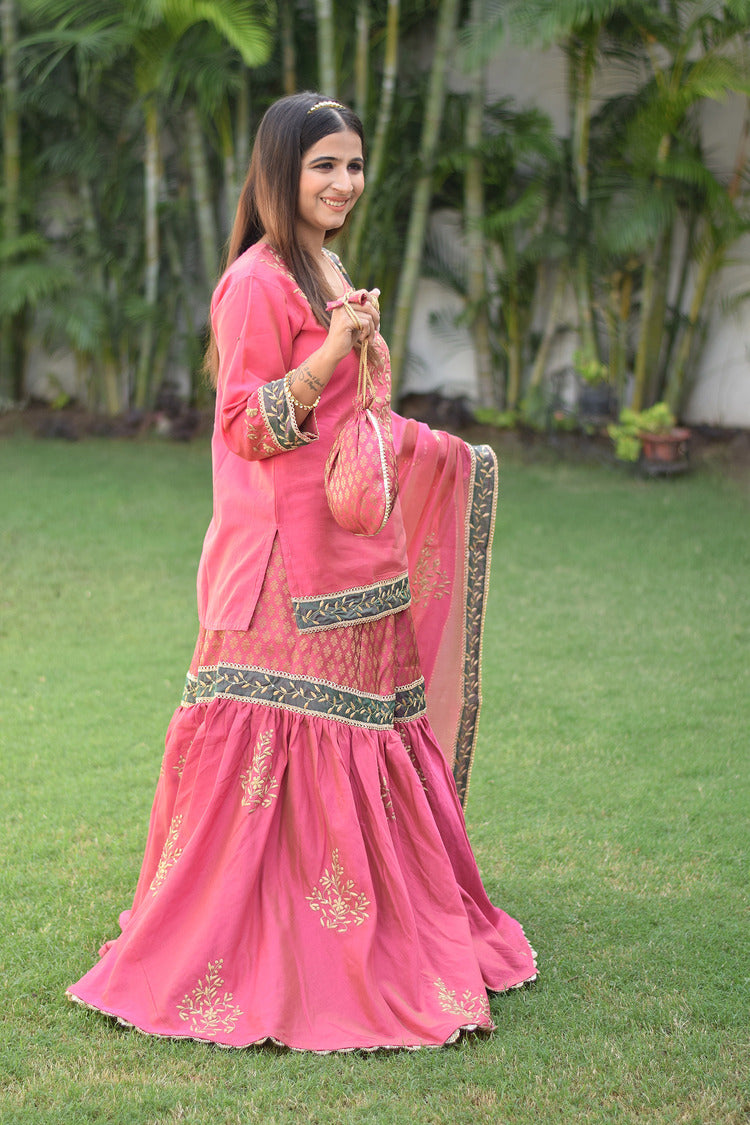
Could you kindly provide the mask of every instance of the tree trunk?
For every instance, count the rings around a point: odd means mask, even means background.
[[[225,98],[216,117],[216,122],[223,172],[223,192],[220,203],[219,214],[220,241],[225,241],[233,219],[240,188],[232,121],[229,100]]]
[[[370,202],[379,185],[384,164],[386,140],[391,119],[398,68],[398,56],[400,0],[388,0],[388,10],[382,83],[375,135],[366,170],[367,188],[355,211],[347,247],[347,257],[355,279],[360,271],[360,258],[364,233],[368,217]]]
[[[194,106],[187,106],[184,113],[184,119],[187,137],[187,156],[190,169],[193,198],[196,211],[198,232],[206,286],[210,290],[217,280],[218,270],[218,246],[219,240],[211,195],[210,176],[198,113]]]
[[[454,45],[459,6],[459,0],[441,0],[438,18],[435,49],[424,113],[422,134],[419,153],[420,172],[414,189],[409,224],[407,231],[404,257],[397,292],[391,354],[393,395],[395,399],[403,374],[407,352],[409,332],[419,274],[432,194],[432,173],[444,108],[449,53]]]
[[[95,356],[81,356],[81,363],[86,362],[91,374],[91,381],[88,394],[90,407],[96,409],[102,408],[107,415],[116,416],[125,405],[120,376],[114,350],[114,343],[110,320],[107,326],[106,337],[102,340],[100,353]],[[107,282],[103,264],[104,260],[96,217],[93,190],[90,181],[81,175],[79,182],[79,195],[86,245],[88,268],[92,270],[97,291],[103,296],[107,291]]]
[[[548,359],[556,331],[558,327],[560,314],[568,282],[568,273],[564,265],[560,265],[558,271],[552,298],[546,319],[542,337],[529,378],[528,386],[530,390],[540,386],[544,376]]]
[[[354,108],[361,120],[366,121],[367,114],[368,96],[370,29],[370,19],[369,0],[358,0],[356,19],[355,82]]]
[[[637,411],[643,409],[646,401],[651,373],[650,366],[653,361],[653,342],[656,330],[654,325],[658,294],[657,277],[658,266],[663,249],[664,241],[663,237],[658,237],[646,257],[642,287],[638,340],[634,370],[634,386],[631,407]],[[656,163],[657,170],[667,160],[671,145],[671,138],[666,134],[661,137],[657,150]],[[658,176],[653,186],[656,192],[662,192],[662,182]]]
[[[677,348],[674,361],[667,381],[666,400],[676,415],[684,404],[683,399],[687,384],[688,368],[692,353],[697,329],[711,279],[723,263],[725,256],[725,248],[715,246],[711,232],[707,231],[702,244],[698,268],[684,332]]]
[[[4,190],[2,239],[11,245],[20,236],[20,126],[18,106],[19,83],[17,53],[17,17],[14,0],[0,0],[0,27],[2,38],[3,72],[3,170]],[[6,316],[0,323],[0,399],[13,400],[19,396],[21,379],[17,369],[16,338],[17,318]]]
[[[251,103],[250,76],[249,72],[245,70],[237,97],[235,150],[238,173],[238,179],[240,184],[244,181],[250,159],[251,141]],[[234,208],[229,212],[233,219]]]
[[[521,395],[522,365],[522,333],[518,278],[518,260],[515,231],[512,227],[505,232],[501,242],[501,247],[506,281],[504,289],[502,314],[505,323],[507,367],[507,384],[503,406],[510,410],[515,410],[519,403]]]
[[[318,71],[320,92],[324,94],[326,98],[337,98],[337,89],[335,59],[335,37],[333,7],[332,0],[315,0],[317,36]]]
[[[465,236],[468,261],[467,294],[476,364],[479,400],[481,405],[490,406],[495,405],[489,326],[486,260],[487,254],[483,227],[485,206],[482,146],[483,122],[486,91],[486,72],[484,63],[475,68],[472,78],[466,124],[466,142],[469,152],[464,181]],[[473,32],[479,36],[483,24],[485,13],[485,0],[472,0],[470,20]]]
[[[581,40],[569,40],[567,53],[569,90],[572,101],[572,160],[576,197],[575,234],[577,246],[575,257],[574,283],[578,312],[580,347],[587,358],[598,358],[599,354],[592,309],[592,290],[587,249],[589,234],[589,160],[592,89],[596,60],[596,52],[601,26],[592,24],[581,33]]]
[[[135,384],[134,405],[140,409],[145,409],[150,403],[152,388],[152,367],[154,334],[158,293],[160,248],[158,214],[160,163],[158,116],[154,97],[147,99],[145,114],[144,197],[144,234],[145,264],[144,299],[146,307],[146,316],[142,330]]]
[[[295,93],[297,89],[296,64],[296,56],[294,40],[294,25],[293,0],[280,0],[279,10],[282,63],[282,84],[285,95],[290,95]]]

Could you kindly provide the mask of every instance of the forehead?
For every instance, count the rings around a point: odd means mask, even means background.
[[[359,136],[350,129],[329,134],[318,141],[305,152],[303,159],[308,162],[324,156],[333,157],[337,159],[350,160],[362,156],[362,146]]]

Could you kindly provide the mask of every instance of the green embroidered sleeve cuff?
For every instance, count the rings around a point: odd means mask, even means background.
[[[311,429],[303,431],[298,426],[294,410],[285,391],[285,380],[282,378],[262,385],[251,397],[246,408],[247,424],[247,435],[258,457],[262,458],[298,448],[318,439],[318,434],[313,410],[310,415]]]

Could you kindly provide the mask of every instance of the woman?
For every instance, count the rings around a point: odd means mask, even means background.
[[[217,386],[213,460],[214,506],[198,573],[200,633],[182,702],[170,724],[139,882],[119,938],[103,947],[99,963],[69,990],[70,997],[154,1035],[183,1036],[239,1047],[266,1040],[313,1051],[442,1045],[465,1029],[492,1030],[486,991],[513,988],[536,977],[535,959],[519,925],[487,900],[469,845],[450,764],[466,789],[478,707],[478,662],[496,477],[493,455],[390,414],[388,352],[378,332],[377,292],[357,291],[356,320],[340,300],[352,287],[324,241],[341,229],[364,187],[361,122],[348,108],[307,92],[282,99],[270,108],[260,124],[230,243],[229,264],[212,299],[212,364]],[[374,389],[372,408],[399,449],[400,496],[383,530],[370,538],[353,535],[334,522],[326,501],[322,475],[332,442],[352,408],[361,348],[366,340]]]

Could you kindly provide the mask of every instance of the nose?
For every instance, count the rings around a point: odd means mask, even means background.
[[[343,194],[351,194],[353,187],[353,181],[350,173],[347,167],[343,166],[336,171],[334,182],[332,186]]]

